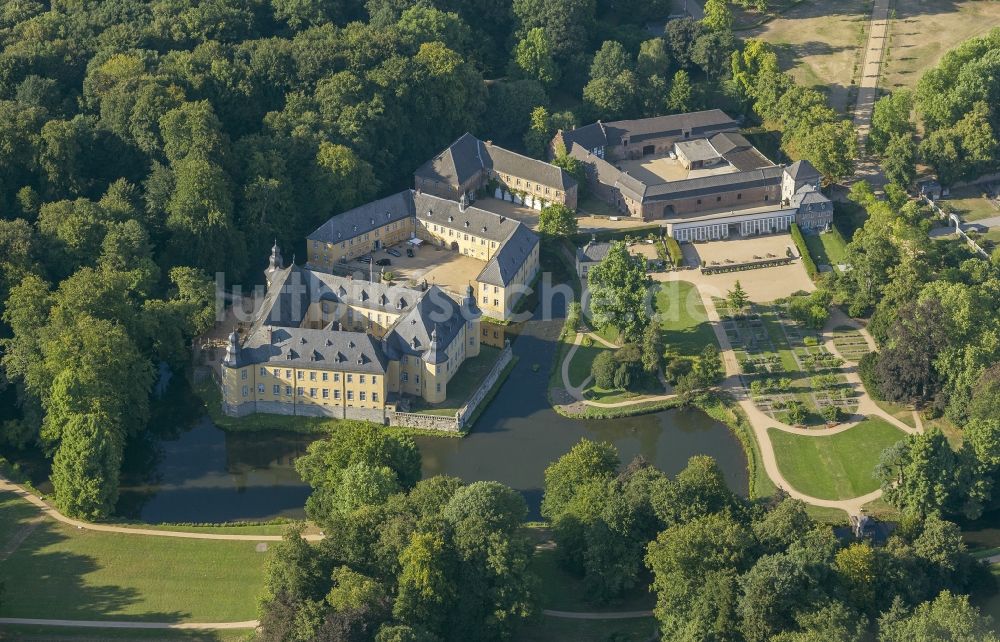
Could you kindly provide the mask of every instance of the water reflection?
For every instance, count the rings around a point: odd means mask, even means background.
[[[423,437],[417,439],[423,458],[423,475],[450,474],[468,481],[494,479],[523,492],[536,519],[545,467],[583,438],[612,442],[619,450],[624,464],[639,454],[670,475],[680,471],[692,455],[707,454],[717,459],[731,487],[744,494],[747,488],[746,461],[741,446],[726,427],[697,410],[676,410],[618,420],[582,421],[566,419],[553,411],[547,400],[548,365],[554,357],[561,321],[532,321],[513,345],[520,360],[488,409],[480,417],[472,434],[463,439]],[[309,436],[269,431],[226,434],[205,417],[189,418],[173,414],[165,421],[158,417],[157,424],[171,423],[159,439],[130,448],[118,513],[147,521],[212,522],[245,519],[268,519],[278,516],[301,517],[308,490],[295,473],[293,463],[311,441]],[[171,411],[188,406],[175,400],[167,404]],[[191,428],[177,433],[178,425]]]

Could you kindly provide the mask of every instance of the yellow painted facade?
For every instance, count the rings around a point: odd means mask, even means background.
[[[253,364],[238,368],[223,367],[223,385],[225,397],[228,403],[274,402],[300,406],[304,405],[323,406],[331,408],[344,407],[375,409],[385,409],[388,389],[388,378],[381,374],[361,373],[354,371],[283,367],[278,363]]]
[[[414,230],[414,217],[408,217],[389,223],[351,238],[345,238],[337,242],[307,241],[307,259],[310,264],[322,269],[330,270],[337,264],[355,259],[381,247],[387,247],[412,238]]]
[[[540,267],[540,245],[536,244],[529,256],[522,264],[508,286],[499,286],[476,281],[476,285],[478,293],[477,304],[486,316],[496,319],[505,320],[511,315],[517,302],[524,294],[527,286],[531,284]]]

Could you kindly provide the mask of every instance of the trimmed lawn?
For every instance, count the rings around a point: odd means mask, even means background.
[[[982,190],[976,186],[953,189],[948,197],[941,202],[949,206],[967,222],[972,222],[988,218],[1000,216],[1000,210],[989,201]]]
[[[439,415],[453,415],[468,399],[493,368],[501,350],[492,346],[481,345],[479,355],[465,360],[459,369],[447,383],[447,398],[442,403],[431,405],[422,403],[414,412]]]
[[[263,585],[263,569],[266,553],[256,551],[256,543],[141,536],[78,530],[45,518],[0,566],[0,573],[8,588],[0,605],[0,616],[12,617],[101,620],[106,619],[177,622],[240,621],[256,618],[255,601]],[[11,493],[0,493],[0,523],[24,526],[25,512],[11,506]]]
[[[869,418],[851,429],[831,436],[804,436],[773,429],[768,431],[776,452],[779,468],[786,479],[800,492],[822,499],[848,499],[866,494],[877,489],[878,485],[872,474],[883,450],[903,438],[905,434],[890,424],[878,418]]]
[[[571,384],[575,386],[581,385],[590,375],[591,371],[591,367],[595,358],[601,353],[610,350],[594,340],[591,346],[586,346],[581,343],[578,347],[569,366],[569,379]]]
[[[656,305],[660,326],[663,331],[663,338],[668,350],[675,354],[685,356],[697,356],[709,344],[717,345],[715,335],[708,318],[699,293],[695,285],[686,281],[662,282],[656,293]]]
[[[28,626],[18,626],[2,625],[0,629],[0,639],[18,640],[24,642],[103,642],[107,640],[120,640],[134,642],[245,642],[251,633],[251,629],[210,631],[182,630],[105,629],[91,628]]]
[[[803,235],[810,254],[817,265],[824,264],[834,266],[844,262],[846,251],[846,244],[843,238],[839,233],[833,231],[816,234]]]

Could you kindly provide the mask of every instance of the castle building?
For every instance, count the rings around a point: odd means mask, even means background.
[[[256,413],[319,416],[386,422],[404,398],[416,396],[431,404],[446,400],[449,383],[466,359],[480,355],[480,315],[471,286],[460,302],[433,285],[425,291],[352,279],[292,265],[284,267],[278,246],[274,246],[267,271],[267,292],[246,335],[231,333],[222,367],[223,408],[227,415],[240,416]]]
[[[576,209],[578,187],[575,180],[564,170],[554,165],[525,156],[479,140],[467,132],[444,150],[417,169],[414,175],[414,185],[417,190],[457,201],[464,197],[471,202],[485,189],[490,196],[539,210],[548,204],[558,203]]]
[[[798,161],[787,166],[775,165],[739,133],[739,124],[720,110],[706,111],[608,123],[598,122],[568,131],[558,130],[549,148],[553,156],[562,150],[585,163],[592,192],[627,216],[649,221],[661,221],[669,235],[680,241],[710,240],[788,230],[793,221],[804,229],[821,229],[832,223],[833,203],[820,192],[820,175],[808,161]]]
[[[390,245],[414,239],[454,251],[482,262],[483,266],[473,285],[477,303],[483,314],[505,322],[512,314],[515,306],[540,269],[539,237],[520,221],[468,205],[464,196],[457,202],[443,197],[414,190],[405,190],[332,217],[307,237],[308,266],[314,270],[331,271],[338,265]]]

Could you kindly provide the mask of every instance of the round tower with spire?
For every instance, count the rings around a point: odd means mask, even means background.
[[[480,354],[481,328],[481,318],[482,314],[477,305],[475,295],[475,291],[472,285],[468,283],[462,302],[462,311],[465,321],[465,330],[464,345],[466,345],[466,358],[475,357]]]
[[[436,324],[430,334],[430,343],[428,349],[422,356],[424,368],[424,380],[425,384],[423,394],[426,401],[430,403],[441,403],[447,398],[447,375],[448,369],[446,364],[448,357],[446,350],[440,349]]]

